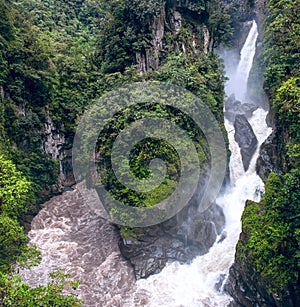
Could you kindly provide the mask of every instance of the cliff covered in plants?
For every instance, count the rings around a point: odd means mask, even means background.
[[[261,203],[247,202],[242,218],[243,230],[237,247],[235,262],[230,271],[230,276],[226,286],[228,292],[235,298],[235,302],[240,306],[266,305],[271,306],[300,306],[300,261],[300,194],[299,190],[300,182],[300,154],[299,150],[300,146],[300,82],[299,63],[300,59],[299,48],[300,34],[299,17],[299,1],[285,0],[281,1],[271,0],[267,2],[265,14],[263,60],[266,66],[264,87],[268,95],[271,109],[270,120],[273,124],[274,130],[272,134],[262,147],[256,170],[266,182],[266,190]]]
[[[2,148],[24,174],[33,182],[39,197],[50,195],[64,186],[71,186],[74,182],[71,163],[71,146],[75,129],[76,119],[93,99],[100,97],[104,93],[128,82],[147,80],[169,81],[184,86],[209,103],[216,116],[222,121],[223,81],[218,59],[211,51],[221,43],[227,41],[232,34],[232,19],[226,6],[218,1],[111,1],[107,2],[87,0],[75,1],[36,1],[30,0],[13,2],[1,0],[1,31],[0,82],[1,102],[0,132],[3,140]],[[231,5],[231,10],[237,9]]]
[[[213,50],[220,44],[228,41],[233,33],[233,21],[231,11],[238,10],[236,5],[230,5],[214,0],[165,1],[161,0],[145,1],[114,0],[110,1],[81,0],[75,1],[33,0],[17,1],[0,0],[0,140],[1,161],[12,169],[0,167],[1,189],[0,203],[2,230],[0,241],[6,248],[1,248],[0,261],[1,267],[0,306],[8,306],[10,301],[15,307],[31,299],[37,304],[48,306],[52,302],[63,304],[65,277],[58,274],[47,287],[32,290],[17,278],[10,279],[15,264],[30,256],[25,253],[27,238],[20,223],[29,227],[30,218],[40,209],[36,204],[75,183],[73,178],[71,148],[78,118],[93,101],[113,89],[131,82],[153,80],[175,83],[186,88],[201,98],[208,105],[222,126],[223,122],[224,79],[220,62]],[[12,185],[18,186],[18,182],[30,185],[30,197],[19,197],[25,190],[13,190],[8,201],[5,192]],[[20,181],[4,182],[8,176],[18,177]],[[68,304],[80,304],[76,298],[68,297]],[[20,205],[22,209],[17,216],[9,216]],[[123,229],[123,236],[132,235],[131,230]],[[153,273],[158,267],[154,267],[147,272]],[[165,258],[163,265],[158,263],[159,269],[167,262]]]

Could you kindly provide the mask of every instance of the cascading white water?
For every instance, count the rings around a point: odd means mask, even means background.
[[[247,83],[250,71],[252,66],[256,48],[255,44],[252,43],[256,41],[258,36],[257,25],[255,21],[253,21],[252,26],[246,40],[244,45],[241,51],[239,64],[235,72],[231,77],[228,83],[227,88],[228,94],[234,93],[236,98],[237,99],[243,102],[246,98],[247,88]]]
[[[173,263],[164,268],[162,272],[137,282],[137,290],[131,300],[127,302],[126,306],[174,307],[227,306],[231,300],[229,296],[217,290],[215,286],[222,276],[228,275],[229,269],[234,260],[235,247],[241,230],[241,217],[246,199],[250,199],[258,201],[264,188],[263,183],[254,170],[260,146],[271,132],[271,128],[268,127],[265,120],[267,112],[259,108],[253,114],[249,121],[258,140],[258,147],[253,157],[248,170],[244,171],[239,147],[234,138],[234,125],[225,119],[225,124],[229,139],[231,152],[230,167],[231,184],[226,188],[226,192],[216,200],[222,208],[226,217],[225,231],[228,233],[226,239],[219,243],[216,242],[207,254],[198,257],[190,264]],[[227,87],[227,95],[235,94],[237,98],[243,100],[247,90],[247,82],[255,53],[256,42],[258,35],[256,22],[254,21],[241,53],[241,57],[237,69],[233,74],[228,76],[230,80],[231,86]]]

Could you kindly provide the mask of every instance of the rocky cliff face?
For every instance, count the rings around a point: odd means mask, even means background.
[[[209,48],[210,34],[205,24],[207,22],[208,16],[207,12],[204,7],[198,10],[195,10],[195,1],[178,1],[170,0],[162,3],[159,13],[151,19],[147,21],[148,25],[146,26],[150,29],[152,38],[149,44],[136,53],[136,60],[140,73],[143,74],[150,70],[157,70],[159,67],[161,62],[161,58],[173,51],[180,52],[192,52],[196,54],[202,52],[208,52]],[[188,32],[183,33],[184,29]]]
[[[55,127],[48,111],[46,115],[45,132],[45,136],[43,146],[44,151],[48,154],[51,155],[52,159],[59,161],[59,175],[58,180],[59,190],[62,187],[66,187],[74,185],[75,183],[72,166],[72,144],[70,144],[66,141],[64,133]]]
[[[279,306],[276,301],[276,295],[274,298],[273,296],[259,273],[255,271],[253,267],[249,265],[247,259],[240,254],[240,249],[238,244],[235,259],[235,261],[231,268],[230,267],[229,277],[225,285],[225,291],[231,295],[234,299],[230,306],[232,307],[236,307],[240,306],[244,307],[261,306],[266,306],[270,307],[275,306]],[[244,233],[241,233],[239,241],[241,243],[246,241]],[[293,306],[288,304],[284,306]]]
[[[271,172],[276,172],[274,173],[282,174],[282,170],[280,168],[280,155],[278,154],[278,150],[282,145],[278,140],[278,136],[276,131],[275,130],[270,136],[264,143],[261,147],[260,150],[260,155],[257,161],[256,168],[256,170],[258,174],[263,180],[267,179]]]
[[[124,257],[130,261],[133,266],[135,273],[137,279],[149,277],[152,274],[160,272],[168,262],[177,261],[181,263],[188,263],[197,256],[207,253],[216,240],[217,236],[221,234],[225,224],[225,220],[223,212],[221,208],[215,204],[210,207],[204,212],[200,213],[197,209],[197,202],[193,201],[188,207],[181,211],[178,215],[167,221],[161,224],[145,228],[139,230],[141,235],[120,239],[119,246]]]

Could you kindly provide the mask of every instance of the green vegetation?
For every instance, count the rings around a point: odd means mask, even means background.
[[[173,146],[169,144],[166,140],[146,138],[135,146],[131,152],[129,158],[130,169],[137,179],[149,178],[151,172],[149,169],[149,164],[152,159],[159,158],[163,160],[166,166],[166,175],[161,185],[157,188],[148,192],[139,193],[124,186],[116,176],[112,169],[111,154],[116,138],[124,128],[131,123],[135,123],[134,128],[137,133],[145,133],[146,129],[141,130],[138,121],[144,118],[158,118],[165,119],[175,124],[186,132],[193,141],[198,153],[198,157],[202,166],[201,173],[205,171],[209,155],[209,149],[205,138],[200,130],[190,118],[179,110],[163,105],[175,99],[176,95],[174,92],[172,97],[163,89],[155,88],[155,90],[152,96],[150,91],[145,90],[137,99],[141,101],[154,101],[158,103],[142,103],[125,109],[121,112],[116,114],[104,128],[98,139],[98,150],[101,154],[101,158],[98,165],[102,182],[115,198],[123,202],[132,206],[147,207],[154,205],[167,198],[177,186],[177,182],[180,177],[180,162],[178,154]],[[124,152],[129,143],[130,145],[131,133],[122,136],[121,145]],[[178,136],[174,145],[181,149],[188,148],[185,139]],[[187,152],[185,155],[185,161],[192,171],[194,162]],[[188,106],[188,96],[183,103],[181,95],[176,99],[184,106]],[[126,170],[126,165],[127,157],[117,163]],[[161,98],[157,101],[157,93],[161,92]],[[161,129],[167,130],[167,126],[162,126]],[[124,177],[127,177],[127,171],[124,171]],[[117,103],[113,99],[109,103]],[[116,96],[116,100],[120,100],[119,96]],[[110,106],[106,105],[103,111]],[[166,95],[165,99],[162,95]],[[102,112],[100,108],[98,112]]]
[[[225,5],[224,1],[210,0],[208,4],[210,14],[209,15],[209,23],[210,41],[211,49],[213,50],[221,44],[229,44],[233,34],[233,19],[229,14],[235,15],[232,11],[233,7],[234,7],[234,3],[230,6]]]
[[[51,160],[42,149],[42,144],[43,138],[42,131],[45,125],[46,111],[46,107],[50,91],[50,86],[52,72],[51,67],[51,62],[46,48],[37,28],[33,27],[24,16],[7,1],[0,0],[0,9],[3,13],[4,18],[0,22],[0,65],[1,69],[0,86],[1,95],[0,100],[0,130],[1,138],[4,142],[1,146],[6,155],[15,162],[16,167],[24,172],[27,178],[33,182],[34,193],[36,193],[55,183],[57,172],[56,163]]]
[[[93,100],[112,90],[130,82],[146,80],[155,80],[178,84],[190,90],[208,104],[221,124],[223,120],[222,112],[224,95],[223,90],[224,79],[217,56],[211,53],[204,54],[203,38],[196,41],[198,51],[193,44],[194,38],[204,36],[199,21],[212,33],[212,50],[219,44],[228,40],[232,31],[230,17],[225,6],[216,1],[190,1],[179,8],[182,18],[182,27],[178,32],[166,25],[166,32],[162,39],[162,46],[157,55],[153,49],[153,21],[164,9],[166,14],[170,14],[169,4],[164,1],[138,1],[116,0],[107,2],[90,0],[71,1],[37,0],[19,0],[13,3],[1,0],[0,5],[4,18],[0,21],[1,48],[0,65],[1,69],[0,84],[1,93],[0,108],[0,132],[3,137],[5,154],[32,183],[33,190],[38,201],[45,191],[53,192],[59,172],[59,166],[55,157],[45,153],[44,149],[47,138],[45,127],[51,125],[54,132],[64,136],[66,147],[72,144],[77,119]],[[148,71],[140,76],[136,66],[136,51],[149,58]],[[168,177],[164,194],[173,189],[175,183]],[[159,67],[150,66],[150,59],[157,57]],[[161,199],[162,195],[150,195],[151,203],[155,203],[155,199]],[[185,45],[184,50],[178,50],[179,45]],[[111,176],[107,182],[113,181]],[[222,26],[217,26],[222,20]],[[139,161],[134,165],[141,165]]]
[[[300,214],[300,166],[299,162],[300,152],[300,77],[299,69],[300,55],[299,51],[300,33],[299,21],[300,15],[299,1],[285,0],[272,0],[268,2],[269,9],[266,22],[264,60],[267,66],[265,77],[265,87],[268,92],[272,109],[275,115],[275,123],[276,127],[275,136],[279,145],[277,149],[280,160],[278,167],[282,168],[283,176],[272,173],[266,183],[266,189],[264,198],[260,203],[248,202],[242,218],[246,241],[239,241],[237,256],[242,259],[246,257],[250,263],[261,275],[270,291],[276,294],[281,303],[285,303],[289,297],[296,307],[300,302]]]
[[[162,39],[162,47],[158,55],[159,68],[155,68],[152,57],[148,55],[148,71],[141,77],[135,76],[135,80],[156,80],[179,85],[189,90],[206,102],[222,126],[223,118],[223,103],[224,95],[223,88],[224,80],[217,56],[211,53],[204,54],[203,40],[200,44],[200,52],[195,52],[195,48],[192,43],[195,32],[199,31],[199,36],[203,35],[197,25],[202,17],[204,22],[209,23],[204,14],[208,9],[215,13],[214,22],[221,13],[220,7],[215,4],[208,8],[203,1],[189,1],[188,7],[183,10],[182,28],[177,32],[166,28],[166,33]],[[120,80],[128,81],[126,75],[128,68],[132,71],[135,61],[135,51],[147,57],[148,53],[155,53],[151,45],[154,38],[153,34],[152,21],[166,6],[165,1],[123,1],[119,2],[113,1],[106,5],[111,8],[106,12],[107,16],[103,20],[103,26],[97,43],[99,50],[96,58],[102,73],[112,76],[119,76]],[[127,110],[114,120],[99,139],[99,150],[103,158],[99,166],[102,182],[118,200],[133,206],[150,206],[165,199],[176,187],[176,183],[178,176],[178,159],[171,148],[160,142],[147,141],[138,153],[131,155],[131,167],[137,178],[147,178],[149,174],[148,163],[154,157],[160,157],[166,162],[168,174],[161,186],[150,193],[138,193],[123,186],[116,178],[111,168],[110,155],[114,139],[124,127],[134,120],[142,118],[146,114],[137,108],[133,111]],[[170,110],[156,109],[148,110],[149,116],[174,119],[180,116],[185,121],[181,114],[173,114]],[[199,156],[205,169],[207,145],[203,135],[199,135],[193,139],[198,142]],[[230,36],[231,29],[229,25],[221,34],[216,28],[214,39],[214,47],[223,40],[225,35]],[[190,132],[196,127],[185,124],[183,128]],[[176,50],[178,45],[185,45],[185,51]],[[227,14],[224,18],[231,18]]]
[[[300,211],[299,209],[300,195],[299,187],[300,183],[300,170],[294,170],[281,177],[276,174],[272,173],[266,183],[266,190],[264,198],[259,205],[253,202],[248,202],[242,217],[243,223],[243,230],[248,240],[246,248],[240,247],[243,251],[248,253],[248,258],[269,286],[271,291],[279,292],[287,289],[299,296],[299,287],[298,289],[300,267],[299,263],[300,257],[300,218]]]
[[[223,84],[222,72],[216,55],[203,53],[203,42],[199,42],[199,52],[195,52],[192,42],[194,31],[201,36],[202,32],[198,29],[199,17],[213,33],[214,46],[227,39],[231,29],[222,27],[222,31],[215,26],[225,10],[214,1],[208,6],[205,1],[189,1],[186,7],[181,8],[183,26],[178,33],[168,28],[163,40],[163,49],[159,54],[160,68],[156,71],[149,71],[141,77],[136,68],[136,52],[153,53],[152,47],[153,34],[152,21],[164,9],[169,10],[165,1],[106,1],[83,0],[79,1],[29,0],[12,2],[1,0],[0,6],[3,17],[0,22],[1,40],[0,65],[1,69],[0,82],[1,97],[0,104],[0,133],[4,140],[3,148],[7,157],[11,159],[32,183],[33,191],[38,199],[41,191],[50,190],[56,181],[59,170],[57,161],[43,150],[46,139],[45,126],[53,123],[54,129],[64,136],[66,145],[71,144],[76,124],[76,119],[93,100],[107,92],[126,83],[143,80],[157,80],[175,83],[187,88],[207,102],[218,119],[222,122]],[[185,53],[175,49],[178,44],[185,44]],[[162,195],[151,195],[151,203]],[[170,190],[174,185],[171,181],[165,190]],[[230,16],[224,15],[223,21]],[[209,10],[211,18],[207,19]]]
[[[221,124],[223,121],[223,105],[224,93],[222,89],[225,81],[221,67],[217,57],[212,54],[205,55],[207,54],[196,55],[183,53],[175,54],[173,53],[168,56],[159,70],[153,73],[153,79],[160,81],[173,83],[187,89],[197,96],[208,105],[210,109]]]
[[[21,172],[17,171],[15,165],[9,160],[0,155],[0,307],[6,307],[11,306],[15,307],[32,306],[81,306],[80,302],[75,295],[71,294],[67,296],[63,294],[63,291],[77,288],[79,282],[70,280],[69,276],[65,275],[60,272],[53,273],[50,277],[52,278],[52,282],[45,286],[39,286],[35,288],[30,288],[27,283],[22,282],[19,276],[14,274],[15,265],[29,267],[38,264],[40,260],[39,253],[34,246],[28,246],[28,238],[18,220],[22,214],[28,211],[28,203],[32,200],[33,194],[32,184],[25,178]]]
[[[274,93],[281,85],[281,83],[291,77],[299,75],[299,66],[300,56],[299,52],[300,44],[299,40],[300,32],[300,27],[299,23],[300,15],[300,5],[299,1],[283,0],[270,0],[268,4],[269,8],[266,19],[265,44],[264,59],[267,67],[265,77],[265,87],[271,96],[271,101],[273,101]]]
[[[68,275],[62,274],[60,271],[50,274],[51,281],[45,286],[39,286],[32,288],[26,283],[22,282],[18,275],[13,275],[11,276],[0,272],[0,307],[23,307],[25,306],[32,307],[38,306],[43,307],[57,306],[70,307],[83,307],[82,302],[73,294],[65,295],[62,291],[74,292],[77,288],[79,283],[76,281],[71,281]]]
[[[112,90],[131,82],[153,80],[180,85],[198,96],[207,104],[222,125],[223,85],[222,69],[217,57],[211,51],[221,44],[230,42],[237,13],[238,1],[231,1],[228,7],[219,0],[196,0],[182,1],[178,9],[181,15],[181,26],[178,31],[170,22],[170,2],[161,0],[98,0],[0,0],[0,150],[0,306],[76,306],[80,303],[73,296],[65,297],[61,293],[66,285],[77,286],[68,282],[68,276],[57,275],[52,277],[56,280],[45,287],[30,288],[11,273],[15,264],[37,263],[39,253],[33,248],[27,246],[28,239],[20,223],[23,214],[34,212],[32,204],[40,200],[42,194],[56,184],[59,171],[58,158],[45,153],[46,127],[50,125],[64,137],[66,147],[72,143],[78,117],[95,99]],[[259,205],[249,201],[243,216],[243,225],[247,240],[246,244],[240,243],[240,249],[266,281],[268,286],[282,298],[281,291],[288,290],[298,306],[300,272],[299,261],[299,176],[300,138],[299,107],[300,77],[299,70],[300,2],[292,0],[270,0],[268,14],[266,18],[264,60],[267,67],[265,75],[265,88],[269,95],[277,126],[276,139],[283,141],[278,149],[283,176],[272,174],[266,184],[265,198]],[[166,161],[168,173],[161,190],[149,195],[136,195],[116,182],[107,159],[111,151],[111,143],[122,127],[141,117],[138,109],[127,117],[126,110],[116,116],[99,139],[98,148],[104,158],[99,164],[100,171],[107,170],[104,180],[121,199],[134,206],[149,206],[165,198],[176,185],[179,167],[178,158],[171,147],[162,142],[145,140],[143,148],[136,147],[130,157],[131,168],[138,178],[147,178],[149,174],[148,162],[154,157],[160,157]],[[204,164],[207,158],[205,139],[184,116],[167,109],[156,109],[148,112],[164,118],[181,118],[177,123],[185,128],[198,146],[198,153]],[[162,14],[166,19],[164,33],[160,47],[154,46],[153,22]],[[147,59],[147,69],[141,74],[137,71],[136,54]],[[125,228],[120,231],[125,236],[138,236],[136,230]],[[247,0],[242,15],[246,16],[255,1]],[[208,46],[204,45],[203,28],[210,32]]]
[[[27,181],[21,173],[17,171],[13,163],[0,155],[0,227],[0,270],[4,272],[8,271],[11,265],[24,259],[24,255],[26,256],[32,253],[32,255],[36,254],[34,249],[27,247],[28,239],[23,230],[23,227],[19,224],[18,220],[22,214],[28,210],[26,206],[32,198],[32,192],[31,183]]]

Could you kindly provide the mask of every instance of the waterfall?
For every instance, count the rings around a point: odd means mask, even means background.
[[[239,86],[235,88],[235,94],[236,98],[242,101],[246,98],[245,97],[247,90],[247,83],[249,74],[252,66],[256,48],[255,49],[255,44],[258,36],[257,25],[255,21],[254,20],[248,36],[244,45],[241,51],[241,58],[237,69],[236,78],[236,83],[240,85]]]
[[[80,295],[85,301],[85,306],[118,306],[127,307],[142,306],[155,307],[159,306],[174,307],[227,306],[231,301],[231,297],[222,292],[222,286],[228,275],[229,269],[234,260],[235,248],[241,229],[241,217],[246,199],[258,201],[264,188],[263,183],[254,170],[260,146],[271,132],[265,121],[267,113],[264,109],[257,108],[248,120],[258,141],[257,149],[245,173],[239,147],[234,138],[234,124],[226,118],[225,125],[230,143],[231,156],[230,163],[230,183],[216,201],[223,210],[226,218],[225,232],[227,236],[218,238],[207,254],[195,258],[192,263],[188,264],[171,263],[158,274],[149,277],[135,282],[132,269],[128,263],[122,258],[117,243],[119,238],[111,224],[106,221],[98,218],[88,206],[82,206],[83,200],[77,189],[67,192],[50,200],[33,220],[32,229],[29,234],[31,243],[35,243],[41,252],[43,261],[40,265],[29,270],[25,268],[19,272],[23,279],[33,286],[47,282],[48,273],[59,268],[66,272],[70,272],[73,278],[81,280]],[[243,97],[247,96],[247,81],[255,53],[256,40],[258,35],[256,24],[253,20],[252,26],[241,52],[239,63],[234,71],[226,69],[229,81],[226,87],[227,96],[233,94],[244,102]]]
[[[231,94],[234,93],[236,98],[242,102],[245,102],[247,90],[247,84],[250,71],[252,66],[255,53],[256,49],[256,45],[255,44],[258,36],[257,25],[255,21],[253,21],[252,26],[242,49],[240,55],[240,60],[237,68],[233,76],[232,75],[228,84],[227,94]]]
[[[247,171],[244,171],[239,147],[234,138],[234,125],[229,121],[225,119],[225,126],[229,137],[231,154],[230,165],[230,175],[231,181],[223,194],[218,197],[217,202],[223,209],[226,219],[225,229],[227,236],[223,241],[218,238],[207,254],[198,257],[190,264],[180,264],[176,262],[166,266],[160,274],[152,275],[147,279],[137,281],[137,292],[125,306],[142,306],[155,307],[160,306],[171,307],[227,306],[232,299],[222,291],[222,285],[228,275],[230,267],[234,261],[235,247],[241,231],[241,217],[246,199],[259,201],[260,195],[264,190],[264,184],[255,171],[255,166],[259,153],[260,146],[272,131],[267,125],[266,120],[267,112],[259,107],[252,115],[249,122],[258,140],[258,146]],[[256,24],[254,20],[242,50],[240,59],[237,69],[232,74],[228,75],[231,86],[226,87],[227,96],[233,94],[243,101],[247,91],[247,82],[255,53],[256,42],[258,35]]]

